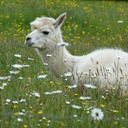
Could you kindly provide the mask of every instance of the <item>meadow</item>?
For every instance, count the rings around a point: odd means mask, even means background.
[[[80,86],[72,85],[65,81],[58,79],[51,75],[47,69],[42,63],[34,49],[26,47],[24,44],[25,36],[31,31],[29,23],[37,17],[44,16],[48,16],[56,18],[62,13],[67,12],[67,19],[62,27],[63,37],[66,42],[70,42],[67,48],[73,55],[81,55],[86,54],[96,49],[103,48],[120,48],[128,52],[128,4],[124,1],[97,1],[75,0],[37,0],[39,1],[31,0],[2,0],[0,3],[0,27],[1,31],[0,40],[0,128],[51,128],[117,128],[128,128],[128,95],[120,96],[118,90],[113,89],[112,93],[105,88],[103,92],[95,85],[89,85],[84,88]]]

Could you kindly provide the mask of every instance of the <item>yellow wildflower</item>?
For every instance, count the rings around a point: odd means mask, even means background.
[[[75,93],[74,95],[75,97],[79,96],[79,94]]]
[[[43,111],[41,110],[39,111],[38,112],[39,115],[43,114]]]
[[[100,104],[100,105],[103,109],[105,106],[104,104]]]
[[[28,128],[26,124],[22,127],[24,128]]]
[[[19,108],[17,107],[19,106],[14,104],[13,107],[15,109]]]
[[[18,112],[16,112],[15,111],[14,116],[18,116]]]

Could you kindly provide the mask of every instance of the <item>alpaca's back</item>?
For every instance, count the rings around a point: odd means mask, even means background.
[[[115,84],[115,86],[118,84],[122,86],[123,85],[127,85],[128,87],[127,79],[128,81],[128,53],[124,52],[120,50],[108,49],[104,49],[102,50],[98,50],[91,53],[87,55],[82,57],[80,61],[76,64],[74,71],[75,77],[77,78],[76,80],[76,84],[78,81],[83,84],[84,83],[91,83],[100,84],[98,85],[102,87],[107,86],[112,86],[112,88]]]

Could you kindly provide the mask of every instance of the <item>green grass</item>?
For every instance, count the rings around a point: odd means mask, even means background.
[[[24,46],[24,38],[30,31],[30,27],[29,23],[37,17],[43,16],[49,16],[57,18],[62,12],[67,12],[67,18],[62,28],[64,40],[70,43],[68,50],[73,54],[80,55],[85,54],[95,49],[108,47],[113,48],[121,48],[127,51],[128,43],[128,24],[127,19],[128,6],[127,2],[119,1],[121,2],[111,1],[90,1],[58,0],[54,1],[50,0],[38,0],[37,2],[34,0],[2,0],[0,8],[0,24],[1,28],[0,45],[0,76],[12,76],[10,80],[0,80],[0,127],[3,128],[46,128],[44,127],[57,128],[61,127],[68,128],[118,128],[128,128],[128,96],[120,97],[118,91],[111,93],[106,90],[102,91],[98,89],[88,89],[81,93],[81,87],[73,89],[68,89],[69,84],[57,79],[50,75],[40,60],[40,59],[34,50]],[[99,121],[92,120],[91,115],[91,109],[88,109],[93,106],[100,109],[101,109],[104,114],[104,118]],[[15,69],[11,66],[14,64],[27,64],[31,66],[27,68]],[[62,93],[58,94],[46,95],[45,92],[49,92],[62,89]],[[45,79],[36,79],[39,74],[49,74]],[[12,75],[8,72],[12,70],[19,70],[20,74]],[[92,98],[88,100],[79,100],[80,96],[88,96]],[[33,91],[38,92],[41,97],[37,97],[32,94]],[[80,109],[73,108],[72,104],[83,107]],[[20,54],[22,58],[18,58],[13,55]],[[70,102],[70,104],[66,104],[66,100]],[[20,111],[24,115],[18,115]],[[21,99],[25,99],[25,101],[20,102]],[[118,21],[123,21],[123,23],[118,23]],[[28,58],[32,58],[34,60],[28,60]],[[14,101],[18,101],[18,103],[13,103]],[[9,103],[7,99],[11,99]],[[20,76],[24,79],[19,79]]]

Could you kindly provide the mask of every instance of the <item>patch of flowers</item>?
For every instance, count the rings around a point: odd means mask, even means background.
[[[128,94],[122,98],[115,94],[109,96],[109,90],[104,94],[98,90],[98,87],[91,84],[84,84],[80,89],[77,84],[71,85],[66,83],[57,82],[61,84],[54,83],[53,80],[47,73],[41,72],[43,67],[39,67],[36,62],[41,63],[31,50],[29,51],[24,45],[23,38],[30,32],[29,27],[29,22],[33,20],[35,14],[37,16],[46,15],[45,9],[49,8],[48,15],[56,17],[62,10],[68,10],[67,15],[69,15],[69,19],[67,19],[63,27],[66,35],[63,36],[64,40],[70,41],[75,47],[71,47],[67,42],[57,44],[58,46],[63,48],[68,46],[69,50],[74,54],[80,55],[89,51],[95,47],[112,47],[113,45],[117,47],[127,47],[127,40],[128,26],[126,21],[128,9],[126,2],[102,1],[104,2],[90,2],[86,1],[82,2],[72,0],[66,1],[61,0],[53,1],[52,0],[46,1],[31,1],[26,6],[26,1],[19,0],[10,2],[2,0],[0,8],[7,11],[2,11],[0,16],[1,20],[0,25],[1,25],[0,62],[0,86],[1,110],[0,114],[2,118],[0,118],[1,127],[5,128],[11,127],[20,128],[18,127],[27,128],[32,127],[36,128],[49,127],[58,127],[62,128],[87,126],[88,124],[92,127],[106,127],[108,126],[117,128],[118,127],[127,128],[127,114],[128,116],[127,108]],[[72,76],[72,72],[68,72],[62,75],[66,80]],[[53,56],[50,54],[45,55],[50,58]],[[44,62],[47,70],[48,63]],[[40,11],[43,7],[44,14]],[[96,78],[98,76],[93,76],[92,79]],[[66,58],[63,62],[67,62]],[[31,55],[29,58],[27,54]],[[32,10],[34,15],[31,14]],[[24,71],[20,70],[24,68]],[[33,67],[30,66],[32,63]],[[110,13],[112,15],[111,19]]]

